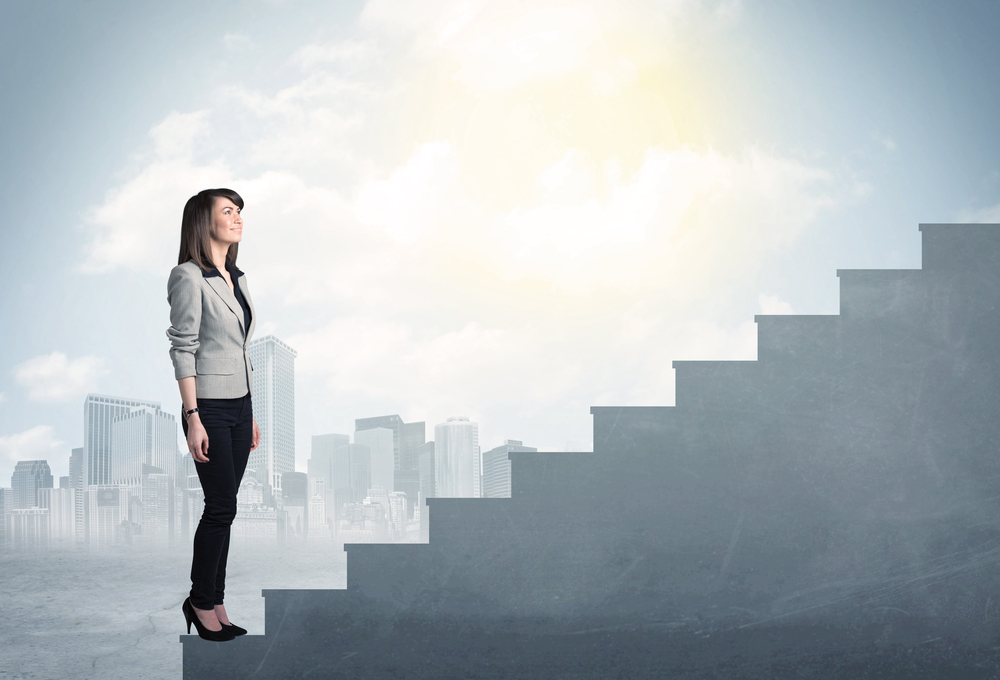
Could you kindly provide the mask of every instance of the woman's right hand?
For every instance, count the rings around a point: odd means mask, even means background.
[[[205,463],[209,462],[207,455],[209,442],[207,432],[201,423],[198,414],[192,414],[188,419],[187,447],[192,456],[196,462]]]

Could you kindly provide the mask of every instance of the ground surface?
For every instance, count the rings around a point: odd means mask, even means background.
[[[118,680],[179,680],[182,676],[182,647],[178,637],[186,632],[181,606],[189,591],[190,545],[170,551],[117,550],[110,552],[63,550],[24,553],[0,552],[0,641],[0,680]],[[346,556],[341,547],[325,542],[295,546],[281,551],[233,545],[230,555],[227,582],[226,606],[232,621],[256,635],[264,634],[264,601],[261,589],[298,588],[346,588]]]

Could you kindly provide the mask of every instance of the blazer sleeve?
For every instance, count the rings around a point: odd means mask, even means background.
[[[201,290],[189,269],[178,265],[171,270],[167,286],[171,325],[166,332],[171,344],[169,352],[176,380],[196,375],[195,354],[200,346],[199,338],[202,310]]]

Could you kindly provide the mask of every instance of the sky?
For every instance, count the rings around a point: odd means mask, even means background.
[[[999,5],[992,3],[736,0],[317,2],[266,0],[209,3],[47,2],[5,0],[0,7],[0,485],[5,485],[17,460],[47,459],[56,477],[68,474],[69,449],[83,445],[83,402],[88,392],[157,401],[174,413],[181,405],[168,354],[166,278],[177,259],[181,210],[187,198],[205,187],[229,187],[243,195],[245,227],[239,257],[257,312],[256,338],[272,334],[296,349],[296,468],[305,471],[312,434],[352,433],[354,418],[393,414],[433,426],[459,414],[478,422],[484,452],[510,438],[549,451],[592,449],[590,405],[673,405],[673,360],[756,358],[756,314],[837,314],[839,268],[920,268],[919,223],[1000,222]]]

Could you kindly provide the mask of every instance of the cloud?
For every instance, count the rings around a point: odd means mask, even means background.
[[[374,40],[348,40],[321,44],[311,43],[300,48],[291,56],[291,62],[304,70],[309,70],[320,64],[330,64],[353,70],[379,62],[381,58],[381,53]]]
[[[239,51],[248,49],[253,47],[254,45],[253,41],[246,35],[237,33],[226,33],[223,37],[223,42],[227,50],[234,51]]]
[[[16,434],[0,436],[0,465],[12,471],[15,464],[22,460],[48,460],[51,467],[55,467],[52,462],[57,458],[67,457],[66,444],[56,438],[55,430],[51,427],[46,425],[40,425]]]
[[[151,129],[149,136],[153,140],[156,155],[162,159],[181,157],[189,157],[192,153],[196,139],[207,131],[207,111],[184,113],[173,112],[162,121]]]
[[[71,361],[62,352],[54,352],[48,355],[42,355],[28,360],[15,367],[14,372],[17,382],[28,390],[28,398],[35,401],[56,402],[71,400],[93,390],[98,377],[107,373],[100,358],[89,356],[81,357]]]
[[[956,222],[961,223],[986,223],[991,224],[1000,223],[1000,203],[977,209],[967,209],[960,212],[956,218]]]
[[[181,207],[190,194],[210,186],[231,186],[247,200],[241,259],[259,316],[258,336],[271,331],[297,349],[297,384],[326,413],[394,412],[439,422],[455,412],[502,424],[507,436],[553,431],[554,446],[587,436],[587,405],[671,403],[674,359],[752,359],[757,345],[753,311],[792,310],[777,297],[752,294],[760,267],[807,232],[820,215],[858,199],[866,189],[844,172],[758,146],[723,152],[706,144],[684,143],[673,125],[669,106],[637,73],[654,73],[682,43],[710,27],[726,28],[739,20],[739,2],[659,2],[627,7],[604,1],[576,7],[561,3],[403,3],[373,0],[344,40],[294,47],[274,88],[229,86],[224,106],[167,116],[151,131],[149,148],[132,173],[88,214],[86,272],[130,269],[163,278],[176,260]]]
[[[896,150],[897,147],[895,141],[890,136],[878,133],[872,133],[872,139],[881,145],[886,150],[891,152]]]
[[[460,172],[453,148],[446,140],[425,144],[402,166],[393,171],[387,179],[370,181],[362,186],[353,211],[361,223],[383,227],[399,243],[412,243],[431,232],[440,221],[442,213],[446,211],[454,218],[462,200],[461,195],[455,191]]]
[[[790,315],[795,313],[791,305],[785,301],[776,296],[770,296],[762,293],[758,298],[758,306],[762,315]]]
[[[514,3],[501,9],[483,2],[443,3],[421,3],[420,12],[413,12],[409,3],[377,0],[367,4],[361,18],[362,24],[388,33],[415,37],[416,54],[427,56],[446,54],[460,66],[452,78],[470,90],[486,92],[506,90],[532,83],[549,81],[585,71],[593,92],[609,95],[638,77],[637,64],[607,48],[601,22],[621,13],[607,2],[600,8],[549,3]]]
[[[543,340],[528,327],[512,329],[486,328],[475,322],[469,322],[457,329],[443,332],[375,318],[348,317],[336,319],[315,331],[291,336],[288,341],[298,351],[297,370],[336,386],[336,391],[348,400],[352,394],[367,398],[390,398],[438,412],[467,408],[478,400],[478,395],[491,390],[496,400],[545,399],[546,390],[536,390],[527,379],[527,374],[541,367],[543,360],[536,352],[544,352]]]
[[[208,131],[206,110],[185,114],[173,112],[149,131],[153,149],[147,161],[133,178],[108,192],[103,203],[87,211],[84,226],[90,236],[80,268],[85,273],[106,273],[120,268],[161,273],[175,264],[179,243],[179,227],[183,206],[188,198],[204,188],[227,185],[232,176],[219,159],[202,166],[194,160],[195,141]]]
[[[477,203],[466,185],[453,147],[445,141],[426,144],[385,180],[373,180],[361,186],[354,211],[360,222],[381,225],[398,243],[407,244],[437,236],[437,249],[476,251],[478,260],[510,281],[526,278],[548,281],[568,290],[585,291],[608,285],[629,286],[637,281],[670,283],[681,287],[753,267],[764,255],[790,243],[822,212],[853,198],[852,187],[843,187],[830,172],[752,149],[736,159],[708,151],[648,149],[639,168],[629,177],[621,177],[619,161],[611,157],[602,168],[582,149],[568,149],[560,159],[536,172],[533,198],[505,213],[486,203]]]

